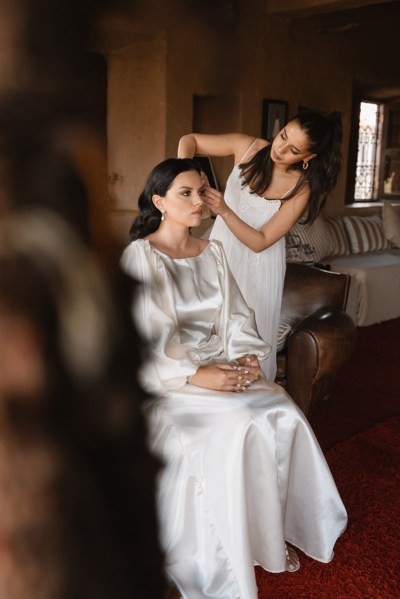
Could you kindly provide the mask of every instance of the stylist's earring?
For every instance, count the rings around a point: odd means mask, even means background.
[[[308,162],[304,161],[303,160],[303,164],[302,166],[303,170],[307,170],[309,166]]]
[[[164,221],[165,219],[165,212],[162,212],[161,219],[161,221]]]

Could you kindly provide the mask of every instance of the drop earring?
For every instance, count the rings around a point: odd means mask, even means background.
[[[161,221],[164,221],[165,219],[165,212],[162,212],[161,217]]]
[[[304,161],[303,160],[303,164],[302,166],[303,170],[307,170],[309,166],[308,162]]]

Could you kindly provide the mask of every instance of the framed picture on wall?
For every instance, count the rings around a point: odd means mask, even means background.
[[[219,191],[219,189],[211,159],[209,156],[196,154],[193,158],[199,163],[201,168],[206,175],[208,179],[210,186]]]
[[[264,99],[262,106],[262,120],[261,137],[270,141],[275,137],[287,122],[288,102],[279,100]]]

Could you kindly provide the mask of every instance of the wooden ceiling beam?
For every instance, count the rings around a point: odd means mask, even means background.
[[[393,2],[398,0],[266,0],[266,12],[270,15],[294,17],[321,14],[329,12],[333,12],[353,9],[378,4]]]

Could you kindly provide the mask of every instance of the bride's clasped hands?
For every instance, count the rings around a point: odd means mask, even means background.
[[[188,383],[201,387],[221,391],[232,391],[239,392],[246,391],[255,381],[259,379],[261,370],[257,356],[250,354],[245,355],[233,361],[221,363],[216,363],[200,367],[195,374],[188,378]]]

